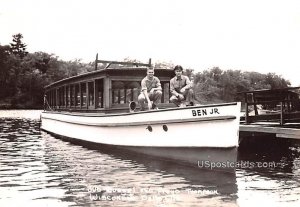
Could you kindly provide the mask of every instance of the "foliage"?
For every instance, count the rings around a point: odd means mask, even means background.
[[[5,46],[0,45],[0,108],[3,106],[8,107],[8,105],[13,108],[38,108],[42,107],[43,95],[45,86],[53,82],[58,80],[90,71],[94,69],[93,63],[81,63],[80,60],[66,61],[59,60],[57,56],[43,52],[28,53],[26,50],[26,44],[22,43],[23,34],[13,35],[13,43]]]
[[[1,46],[0,44],[0,99],[2,99],[10,95],[11,87],[10,85],[11,83],[9,79],[11,78],[10,69],[10,56],[9,52],[10,48],[9,46]]]
[[[13,35],[13,43],[10,43],[10,52],[15,55],[22,59],[29,53],[26,51],[26,47],[27,45],[22,42],[23,35],[19,33],[15,35]]]
[[[175,66],[173,63],[161,61],[157,61],[154,66],[155,69],[159,69],[157,68],[162,69],[168,69],[176,67]]]
[[[209,70],[204,70],[203,72],[199,72],[194,75],[194,89],[195,95],[200,103],[206,103],[226,101],[234,101],[241,100],[241,97],[239,97],[239,93],[245,91],[263,89],[267,89],[284,88],[290,86],[290,82],[277,75],[273,73],[263,74],[256,72],[242,72],[239,70],[230,70],[224,71],[217,67],[215,67]]]

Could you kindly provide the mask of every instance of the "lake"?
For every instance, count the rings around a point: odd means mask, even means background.
[[[39,115],[41,111],[33,110],[1,110],[0,115],[0,206],[119,206],[232,206],[252,206],[256,205],[275,206],[300,206],[300,141],[288,139],[276,139],[269,137],[256,137],[242,138],[237,157],[238,164],[234,172],[230,173],[185,166],[178,163],[173,163],[135,154],[129,154],[125,152],[102,149],[97,150],[72,144],[61,140],[39,129],[40,124]]]

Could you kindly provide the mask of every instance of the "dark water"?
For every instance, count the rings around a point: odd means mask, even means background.
[[[238,154],[239,165],[234,173],[224,173],[183,166],[177,163],[171,163],[137,155],[130,155],[120,151],[95,150],[65,142],[39,130],[39,120],[23,114],[16,115],[12,118],[0,111],[0,206],[252,206],[257,205],[264,206],[300,206],[300,141],[276,140],[267,137],[245,138],[242,142]]]

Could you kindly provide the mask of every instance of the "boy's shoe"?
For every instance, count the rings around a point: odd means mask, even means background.
[[[158,110],[158,108],[153,102],[152,107],[151,109],[154,110]]]
[[[187,107],[186,106],[186,104],[185,103],[182,103],[178,106],[181,108]]]
[[[187,106],[194,106],[195,105],[194,102],[190,101],[191,102],[188,102]]]

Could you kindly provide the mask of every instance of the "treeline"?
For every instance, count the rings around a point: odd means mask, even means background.
[[[239,92],[247,91],[251,90],[268,89],[283,88],[288,87],[291,85],[289,81],[279,76],[274,73],[263,74],[256,72],[243,72],[239,70],[228,70],[224,71],[217,67],[193,74],[194,84],[194,90],[196,98],[201,103],[209,103],[235,101],[242,101],[243,98]]]
[[[27,45],[22,42],[23,34],[16,34],[9,45],[0,45],[0,108],[42,108],[43,100],[44,86],[58,80],[94,70],[94,62],[88,63],[83,63],[79,60],[67,61],[60,60],[56,55],[43,52],[28,53],[26,49]],[[239,70],[228,70],[224,71],[217,67],[201,72],[195,73],[190,68],[186,71],[188,76],[194,80],[194,88],[196,99],[201,103],[206,103],[228,101],[234,101],[239,99],[238,92],[257,89],[266,89],[281,88],[290,86],[290,82],[273,73],[263,74],[255,72],[242,72]],[[166,68],[173,68],[172,64],[163,62],[155,64],[155,67]]]
[[[22,42],[23,34],[13,35],[13,42],[8,45],[0,45],[0,108],[42,108],[43,100],[44,86],[45,86],[55,81],[89,71],[95,70],[94,69],[93,63],[86,64],[79,61],[81,60],[67,61],[59,60],[57,56],[43,52],[28,53],[26,50],[27,45]]]

